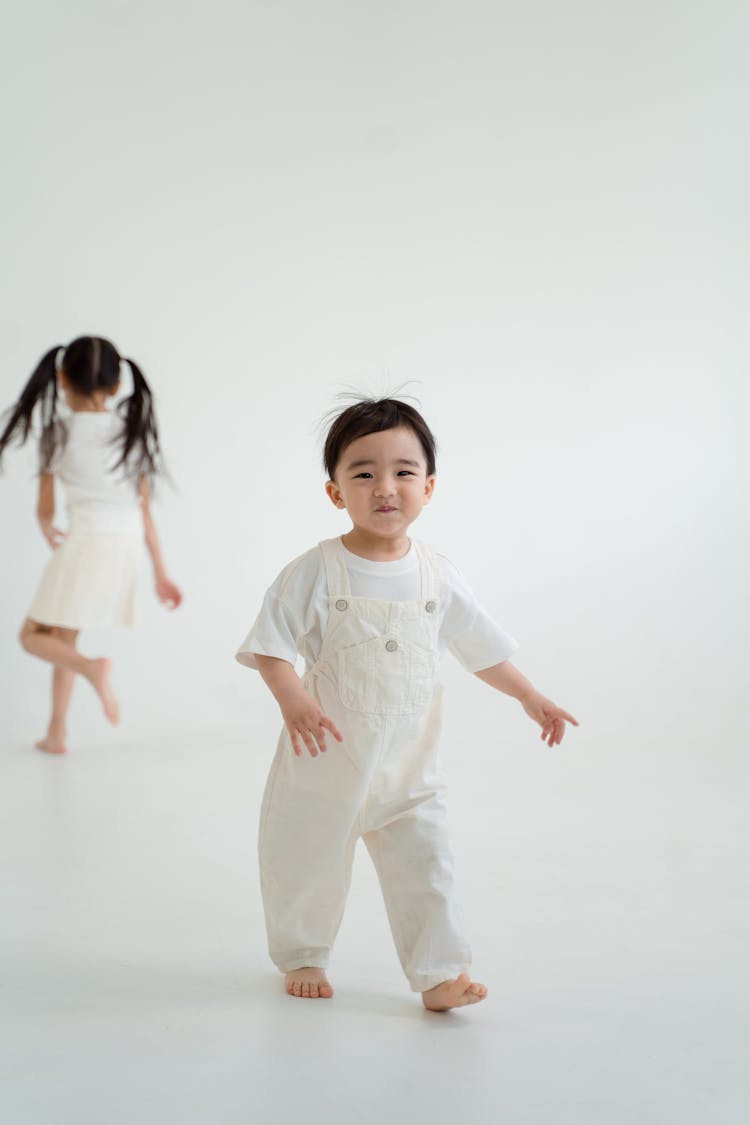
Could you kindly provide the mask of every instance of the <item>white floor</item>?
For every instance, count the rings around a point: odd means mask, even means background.
[[[138,740],[103,728],[100,742],[83,741],[63,759],[50,758],[17,741],[0,749],[0,783],[4,806],[0,859],[3,890],[2,957],[2,1120],[10,1125],[278,1122],[374,1123],[422,1120],[520,1125],[659,1125],[671,1121],[735,1125],[748,1121],[746,990],[747,919],[732,858],[736,806],[705,793],[699,776],[682,791],[669,786],[667,766],[653,766],[642,791],[611,788],[611,804],[603,800],[608,778],[588,775],[597,804],[579,789],[584,772],[546,772],[546,786],[521,771],[500,799],[456,776],[454,809],[465,902],[474,940],[476,975],[491,986],[486,1004],[446,1015],[426,1014],[401,977],[366,854],[361,855],[332,975],[338,993],[330,1003],[287,998],[265,953],[255,861],[255,820],[268,757],[248,750],[241,737]],[[713,836],[694,838],[688,825],[698,804]],[[536,800],[520,814],[534,783]]]

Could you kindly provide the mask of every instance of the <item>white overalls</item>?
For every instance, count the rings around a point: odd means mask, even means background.
[[[322,541],[330,609],[319,657],[304,675],[304,686],[343,733],[342,744],[328,736],[326,754],[295,756],[287,729],[282,731],[264,795],[260,826],[260,868],[270,956],[283,973],[304,966],[326,967],[344,910],[357,838],[363,837],[378,873],[399,958],[413,991],[424,991],[469,969],[470,955],[454,893],[453,857],[448,837],[444,783],[437,752],[441,723],[441,687],[437,678],[438,569],[429,548],[416,542],[420,567],[421,599],[392,602],[352,597],[341,539]]]

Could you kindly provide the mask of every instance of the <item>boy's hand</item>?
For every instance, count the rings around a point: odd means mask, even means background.
[[[542,726],[541,738],[548,743],[550,748],[561,743],[565,730],[566,721],[578,727],[578,721],[571,715],[535,691],[519,699],[527,714]]]
[[[326,730],[333,734],[337,741],[342,742],[343,737],[334,722],[326,716],[313,698],[303,689],[299,694],[295,693],[295,697],[282,707],[282,714],[296,755],[301,756],[303,752],[301,742],[304,743],[312,757],[326,751]]]
[[[287,660],[255,653],[259,671],[279,704],[296,755],[301,757],[303,741],[312,757],[326,751],[326,729],[341,743],[343,737],[334,722],[324,714],[317,702],[305,689],[292,664]]]

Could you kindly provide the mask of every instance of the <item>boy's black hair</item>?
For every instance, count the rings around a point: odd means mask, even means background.
[[[119,441],[119,458],[113,468],[125,465],[129,476],[137,479],[143,476],[152,477],[162,470],[158,432],[151,391],[141,370],[132,360],[122,358],[111,342],[99,337],[85,336],[74,339],[64,350],[61,367],[73,390],[87,397],[98,391],[113,391],[119,383],[121,361],[129,364],[133,379],[133,392],[117,408],[123,419],[123,426]],[[13,407],[8,411],[9,417],[0,437],[0,457],[15,437],[21,446],[28,438],[37,405],[40,418],[40,472],[48,472],[55,453],[65,442],[65,428],[58,416],[57,357],[63,346],[58,345],[46,352],[30,377]]]
[[[333,479],[340,460],[346,448],[357,439],[371,433],[402,427],[412,430],[421,443],[427,466],[427,475],[433,475],[436,470],[436,440],[421,414],[412,406],[400,400],[392,398],[373,399],[366,398],[351,405],[336,416],[331,424],[326,437],[323,454],[323,463],[329,479]]]

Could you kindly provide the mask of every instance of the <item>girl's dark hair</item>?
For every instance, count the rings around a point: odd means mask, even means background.
[[[355,403],[338,414],[331,424],[326,437],[323,455],[323,463],[329,479],[333,479],[339,462],[346,448],[357,439],[371,433],[402,427],[412,430],[421,443],[427,465],[427,475],[433,475],[436,470],[436,440],[420,413],[412,406],[397,399],[389,398],[376,399],[368,398]]]
[[[132,360],[123,358],[111,342],[99,337],[86,336],[74,339],[65,349],[60,365],[71,386],[78,394],[89,396],[98,391],[114,391],[120,380],[120,366],[123,361],[130,366],[133,380],[133,393],[118,405],[117,409],[123,420],[123,427],[118,439],[119,457],[112,469],[124,466],[128,476],[137,479],[143,476],[152,477],[163,470],[152,393],[140,369]],[[66,435],[64,425],[58,416],[57,357],[63,346],[59,345],[52,348],[43,356],[14,405],[8,412],[8,420],[0,436],[0,458],[9,444],[15,439],[19,445],[25,444],[31,430],[34,413],[37,407],[40,426],[40,472],[49,471],[55,452],[64,445]]]

